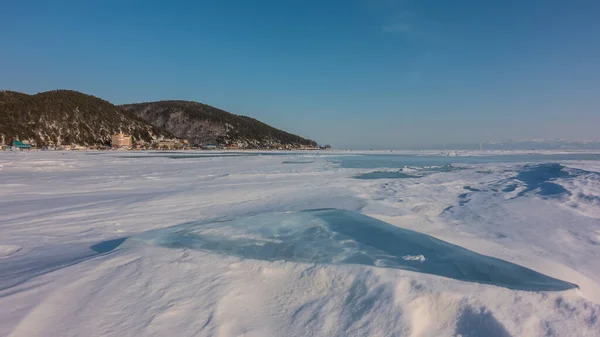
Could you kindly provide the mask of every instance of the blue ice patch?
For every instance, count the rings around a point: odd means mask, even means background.
[[[140,242],[170,248],[204,250],[249,259],[327,264],[355,264],[408,270],[436,275],[460,280],[494,285],[517,290],[538,291],[556,291],[576,288],[576,285],[550,277],[522,266],[474,252],[421,233],[397,227],[364,215],[339,209],[322,209],[308,211],[261,215],[220,222],[198,223],[194,222],[167,228],[149,231],[128,239],[122,247]]]
[[[553,181],[559,178],[565,178],[572,177],[568,172],[564,170],[565,167],[557,163],[549,163],[545,164],[540,164],[532,166],[526,166],[520,171],[516,177],[516,179],[526,183],[526,189],[518,193],[518,196],[523,196],[528,192],[538,189],[537,194],[544,196],[557,196],[563,194],[569,194],[569,191],[560,185],[552,182]]]
[[[355,179],[367,180],[376,179],[395,179],[416,178],[420,178],[420,176],[415,176],[411,175],[398,171],[374,171],[354,176]]]

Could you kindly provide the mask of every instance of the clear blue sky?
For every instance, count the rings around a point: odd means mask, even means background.
[[[116,104],[171,99],[200,101],[235,113],[252,116],[282,129],[341,147],[405,147],[513,139],[549,138],[600,139],[600,1],[596,0],[404,0],[267,0],[161,1],[105,0],[73,1],[19,0],[0,3],[0,88],[31,93],[61,88],[77,90],[99,96]]]

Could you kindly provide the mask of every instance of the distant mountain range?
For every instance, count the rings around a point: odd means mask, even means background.
[[[449,151],[462,150],[479,150],[481,145],[482,150],[507,150],[563,150],[600,150],[600,141],[596,140],[579,140],[557,139],[533,139],[531,140],[515,140],[493,141],[488,141],[480,143],[451,143],[435,145],[426,144],[409,146],[379,145],[372,146],[372,149],[381,150],[443,150],[444,148]]]
[[[494,142],[483,142],[483,149],[511,150],[509,149],[520,150],[527,150],[531,149],[542,150],[572,150],[595,149],[600,149],[600,141],[596,140],[578,140],[556,139],[535,139],[531,140],[510,140]]]
[[[11,91],[0,91],[0,141],[9,144],[14,140],[28,140],[41,146],[46,145],[92,145],[109,144],[112,135],[122,132],[133,136],[135,141],[148,144],[161,140],[179,138],[202,144],[212,143],[237,145],[241,148],[290,147],[294,148],[318,146],[316,142],[279,130],[252,118],[233,114],[200,103],[180,101],[168,101],[122,105],[118,106],[97,97],[70,90],[55,90],[32,95]]]
[[[238,146],[242,148],[253,148],[276,147],[290,145],[297,147],[305,146],[310,147],[317,147],[316,142],[272,127],[253,118],[233,114],[208,105],[195,102],[183,101],[161,101],[144,103],[121,105],[124,110],[146,121],[151,124],[164,129],[178,137],[187,139],[191,142],[203,144],[210,143],[228,144]]]
[[[484,150],[581,150],[592,149],[596,150],[600,149],[600,141],[586,140],[546,139],[535,139],[531,140],[515,140],[493,141],[489,141],[478,144],[448,144],[446,148],[449,150],[478,150],[480,147]]]

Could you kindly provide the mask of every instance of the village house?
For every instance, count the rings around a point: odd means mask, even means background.
[[[129,135],[127,135],[122,132],[120,132],[120,133],[111,137],[111,146],[114,148],[128,148],[132,146],[132,137]]]
[[[177,149],[182,149],[184,144],[179,141],[169,140],[162,140],[164,141],[159,141],[158,145],[158,149],[170,150]]]
[[[26,141],[15,141],[17,140],[13,141],[13,147],[22,150],[26,150],[31,149],[31,145]]]

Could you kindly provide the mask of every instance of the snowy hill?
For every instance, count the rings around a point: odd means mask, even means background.
[[[250,117],[236,115],[201,103],[181,101],[166,101],[116,106],[97,97],[70,90],[55,90],[32,95],[9,91],[0,91],[0,137],[4,137],[4,143],[9,144],[14,140],[28,140],[41,146],[72,144],[85,145],[104,144],[110,141],[112,135],[122,132],[133,135],[135,141],[150,143],[160,139],[184,138],[192,143],[233,145],[242,148],[316,148],[316,142],[277,129]]]
[[[201,103],[185,101],[161,101],[155,102],[121,105],[123,109],[139,117],[156,126],[166,129],[178,137],[187,139],[194,143],[206,144],[211,143],[231,144],[244,148],[262,148],[269,147],[276,148],[287,145],[295,148],[304,147],[316,147],[317,143],[311,140],[300,137],[272,127],[253,118],[234,114]]]
[[[104,144],[110,141],[112,135],[122,132],[133,135],[137,142],[148,142],[160,138],[174,138],[170,133],[154,126],[128,113],[108,102],[93,96],[70,90],[55,90],[32,95],[9,91],[0,91],[0,136],[4,138],[6,144],[10,144],[13,139],[22,140],[28,140],[41,146],[46,145],[69,145],[73,144],[84,145]]]

